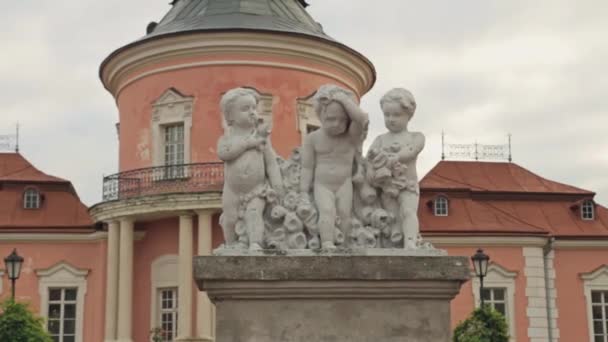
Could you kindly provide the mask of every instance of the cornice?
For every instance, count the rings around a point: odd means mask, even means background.
[[[556,249],[566,250],[571,249],[608,249],[608,240],[602,239],[589,239],[585,240],[579,239],[574,240],[557,240],[552,243],[553,248]]]
[[[0,233],[0,241],[7,242],[25,242],[23,243],[31,242],[35,243],[42,242],[60,243],[73,242],[95,242],[107,240],[108,233],[106,232],[98,231],[90,234],[60,233],[61,234],[53,233]],[[145,232],[135,232],[134,240],[141,240],[145,236]]]
[[[321,74],[347,84],[360,96],[368,92],[375,82],[375,69],[369,60],[347,48],[321,40],[300,36],[283,35],[258,32],[206,32],[170,36],[143,42],[117,51],[105,60],[100,69],[100,77],[105,87],[117,98],[123,88],[141,78],[166,71],[210,65],[251,65],[291,69]],[[197,63],[178,63],[155,69],[154,65],[192,57],[211,59]],[[271,57],[279,57],[289,62],[274,63]],[[351,79],[344,79],[344,75]]]
[[[96,222],[102,221],[107,222],[128,218],[135,220],[147,219],[169,214],[176,215],[190,211],[198,211],[202,210],[221,211],[221,193],[217,192],[207,192],[204,193],[166,194],[150,196],[145,196],[121,200],[105,202],[97,204],[89,209],[90,214]]]
[[[523,236],[519,237],[515,236],[424,236],[424,240],[430,242],[438,248],[445,247],[485,247],[490,246],[513,247],[542,247],[546,245],[549,239],[545,237],[539,237]]]

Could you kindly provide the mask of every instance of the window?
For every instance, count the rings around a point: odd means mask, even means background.
[[[474,270],[472,273],[472,289],[476,307],[480,305],[481,294],[483,295],[485,304],[490,305],[505,316],[509,329],[510,341],[515,341],[516,332],[514,303],[516,287],[515,286],[515,280],[517,276],[517,272],[510,271],[495,263],[491,263],[488,267],[487,273],[484,279],[484,291],[480,294],[479,290],[480,284],[479,278],[475,276]]]
[[[184,176],[184,128],[183,124],[179,124],[175,125],[169,125],[164,127],[164,138],[163,142],[164,152],[164,165],[166,166],[165,170],[164,178],[172,179],[175,178],[180,178]]]
[[[24,197],[24,208],[27,209],[36,209],[40,208],[40,195],[38,190],[31,188],[25,190]]]
[[[151,117],[152,149],[151,152],[148,143],[142,143],[138,148],[138,158],[144,161],[149,161],[151,157],[154,166],[180,165],[190,163],[190,145],[192,121],[192,114],[194,103],[194,98],[182,94],[174,88],[169,88],[153,103],[153,112]],[[163,168],[162,174],[157,175],[159,179],[179,177],[183,177],[184,167],[177,167]]]
[[[40,315],[45,318],[47,328],[52,337],[54,342],[85,342],[83,338],[83,319],[84,313],[85,297],[87,290],[87,276],[90,270],[82,269],[78,269],[65,262],[61,262],[50,268],[35,271],[39,278],[40,311]]]
[[[48,296],[48,318],[47,329],[54,342],[76,342],[76,318],[77,292],[77,288],[50,288]]]
[[[506,295],[506,288],[484,288],[480,296],[484,299],[485,304],[490,306],[494,309],[502,314],[507,318],[507,313],[506,306],[507,308]]]
[[[591,200],[586,200],[582,203],[581,208],[581,216],[583,220],[594,220],[594,212],[595,206],[593,201]]]
[[[448,201],[446,197],[444,196],[439,196],[435,199],[434,204],[434,215],[437,216],[448,216]]]
[[[307,124],[306,127],[306,134],[309,134],[319,129],[320,127],[316,125]]]
[[[608,342],[608,291],[591,291],[592,318],[593,332],[593,342]]]
[[[608,265],[603,265],[588,273],[584,273],[580,276],[584,283],[584,288],[587,305],[587,315],[588,329],[590,338],[589,342],[608,342]]]
[[[320,121],[315,111],[313,106],[312,99],[316,92],[314,92],[307,96],[302,98],[298,98],[296,102],[297,118],[297,128],[301,135],[302,141],[303,142],[305,137],[309,134],[318,129],[321,125]]]
[[[177,334],[178,314],[178,305],[177,288],[158,289],[159,316],[158,325],[161,329],[161,333],[164,342],[168,342],[173,341]]]

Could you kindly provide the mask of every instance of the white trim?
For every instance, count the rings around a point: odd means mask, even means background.
[[[449,202],[447,197],[442,195],[438,195],[434,200],[433,205],[433,210],[434,216],[437,216],[444,217],[449,215]],[[438,204],[441,202],[444,206],[445,204],[445,214],[441,213],[439,213],[438,208]]]
[[[591,200],[585,200],[581,203],[580,208],[580,215],[582,220],[587,221],[593,221],[595,218],[595,203]],[[590,210],[591,217],[587,218],[584,217],[584,213],[585,209],[583,209],[587,206],[588,206]]]
[[[473,247],[486,246],[497,246],[538,247],[544,247],[550,239],[543,237],[535,237],[525,236],[521,237],[511,236],[432,236],[423,235],[424,240],[430,242],[437,247],[462,246],[469,246]]]
[[[529,325],[527,331],[527,336],[531,339],[536,339],[540,341],[549,341],[548,321],[547,294],[545,271],[544,251],[542,247],[524,247],[522,252],[524,257],[525,264],[524,268],[524,272],[526,279],[526,287],[525,292],[528,303],[526,310],[526,314],[529,321]]]
[[[47,242],[68,243],[73,242],[91,242],[107,240],[108,233],[99,231],[94,233],[82,234],[59,233],[55,234],[51,233],[0,233],[0,241],[7,242],[5,241],[16,242],[33,242],[37,243],[42,241]],[[145,236],[145,232],[135,232],[135,240],[141,240]]]
[[[212,63],[207,65],[247,65],[280,67],[324,75],[349,86],[359,97],[371,89],[375,79],[373,65],[367,59],[347,48],[318,39],[272,33],[246,32],[205,32],[180,35],[147,41],[120,51],[104,62],[101,71],[101,78],[106,88],[117,98],[122,90],[129,84],[140,78],[159,72],[171,70],[166,68],[158,69],[132,77],[142,69],[151,65],[187,58],[212,58],[217,60],[201,63]],[[248,60],[233,60],[235,54],[251,56],[256,59]],[[270,59],[278,57],[291,62],[283,63],[266,62]],[[202,66],[184,63],[177,68]],[[312,63],[315,67],[306,67]]]
[[[159,325],[158,318],[159,318],[158,301],[158,290],[164,288],[179,288],[178,277],[178,271],[179,259],[178,255],[171,254],[169,255],[164,255],[157,258],[151,264],[151,283],[150,293],[151,297],[150,306],[150,324],[151,330]],[[182,303],[178,303],[180,306]]]
[[[49,300],[48,296],[49,288],[77,288],[76,326],[76,342],[83,342],[83,331],[84,315],[85,297],[87,290],[87,276],[90,270],[84,269],[79,269],[72,266],[66,262],[62,261],[47,269],[36,270],[36,273],[39,278],[40,314],[43,318],[48,318],[48,308]]]
[[[593,240],[555,240],[552,245],[554,249],[560,249],[564,250],[569,249],[608,249],[608,240],[602,239]]]
[[[491,263],[488,267],[487,274],[484,280],[484,287],[491,288],[506,288],[505,298],[507,317],[506,316],[509,328],[510,342],[516,342],[515,311],[515,301],[514,301],[516,289],[515,282],[518,272],[510,271],[495,263]],[[472,273],[472,290],[474,298],[475,306],[479,308],[480,302],[480,294],[479,290],[480,286],[480,281],[473,270]]]
[[[597,290],[602,291],[608,291],[608,265],[605,264],[591,272],[585,273],[581,273],[580,276],[584,283],[584,293],[586,301],[586,309],[587,307],[586,315],[588,326],[589,341],[592,342],[594,341],[593,327],[592,304],[591,291]]]

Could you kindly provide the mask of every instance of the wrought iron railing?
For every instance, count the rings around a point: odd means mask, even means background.
[[[223,163],[218,162],[214,163],[201,163],[174,165],[169,165],[131,170],[104,177],[103,182],[103,201],[119,200],[143,196],[171,193],[185,193],[209,191],[218,191],[222,189],[224,176],[223,169]]]

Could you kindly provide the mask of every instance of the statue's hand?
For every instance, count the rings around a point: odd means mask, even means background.
[[[260,149],[264,146],[266,142],[266,138],[255,135],[251,135],[253,136],[248,137],[246,143],[247,147],[250,149],[256,148]]]
[[[348,102],[352,102],[352,100],[346,93],[342,92],[337,92],[332,96],[333,100],[337,101],[343,104],[347,103]]]

